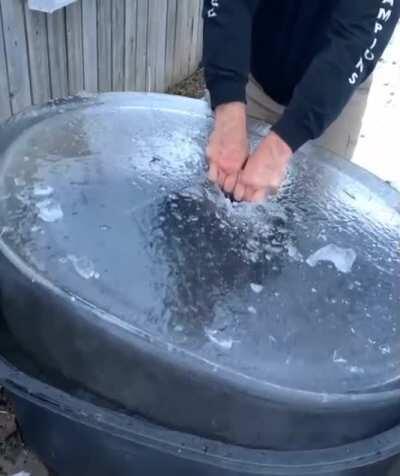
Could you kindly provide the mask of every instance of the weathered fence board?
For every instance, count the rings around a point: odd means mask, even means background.
[[[122,91],[124,88],[124,69],[125,65],[124,60],[125,54],[124,50],[125,46],[125,2],[120,0],[113,0],[112,9],[112,91]]]
[[[28,51],[32,97],[33,104],[41,104],[47,102],[51,97],[51,92],[49,70],[48,37],[47,36],[46,17],[44,13],[37,12],[29,9],[27,4],[25,4],[25,17]]]
[[[0,116],[0,120],[8,117],[11,113],[11,106],[10,101],[8,80],[7,67],[6,60],[5,47],[2,34],[0,34]],[[3,23],[2,21],[1,4],[0,7],[0,31],[2,31],[2,27]],[[2,71],[5,73],[1,74],[1,72]]]
[[[136,64],[136,89],[139,91],[144,91],[149,90],[147,79],[148,77],[147,63],[148,47],[147,39],[148,19],[148,0],[138,0],[137,15],[137,23]]]
[[[20,111],[30,104],[32,100],[31,96],[30,81],[28,58],[26,43],[26,35],[24,23],[24,11],[23,4],[20,0],[15,1],[1,0],[1,6],[4,32],[7,67],[9,82],[12,112],[15,113]]]
[[[67,47],[68,72],[69,88],[69,94],[75,94],[84,90],[83,57],[82,19],[82,12],[81,3],[74,3],[66,8],[66,25]]]
[[[163,91],[165,87],[165,60],[166,38],[166,31],[167,9],[168,5],[167,0],[149,0],[148,43],[148,67],[149,76],[148,80],[149,90],[154,91]]]
[[[98,89],[98,72],[97,39],[97,0],[84,0],[82,3],[82,22],[84,26],[83,29],[83,53],[84,75],[84,89],[89,92],[96,92]]]
[[[61,10],[46,16],[47,22],[48,40],[49,48],[50,78],[52,98],[63,97],[69,94],[68,79],[67,50],[66,42],[65,15],[65,10]]]
[[[202,35],[201,0],[77,0],[72,4],[51,14],[29,10],[27,0],[0,0],[0,119],[6,118],[32,104],[41,104],[49,99],[77,93],[84,90],[91,92],[118,90],[164,91],[172,84],[182,79],[197,68],[201,54]]]
[[[112,9],[112,0],[98,0],[97,5],[98,13],[97,17],[98,37],[98,63],[99,85],[99,91],[108,91],[112,90]]]
[[[136,89],[136,41],[137,33],[137,0],[126,0],[125,17],[125,47],[124,70],[125,74],[124,87],[125,91],[131,91]]]

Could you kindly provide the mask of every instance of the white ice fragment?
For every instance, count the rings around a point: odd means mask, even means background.
[[[72,264],[76,272],[83,278],[87,280],[92,278],[99,279],[95,277],[100,275],[95,271],[93,263],[89,258],[85,257],[78,257],[74,255],[68,255],[68,259]]]
[[[9,233],[13,231],[13,229],[12,228],[8,226],[4,226],[4,228],[3,226],[0,232],[0,238],[4,237],[2,236]]]
[[[39,211],[39,216],[43,221],[51,223],[51,222],[55,222],[63,218],[63,212],[61,207],[59,203],[53,199],[45,199],[45,200],[38,202],[36,205]]]
[[[14,180],[14,182],[17,187],[21,187],[26,185],[26,183],[24,179],[20,177],[15,177]]]
[[[391,354],[391,347],[388,345],[381,345],[379,348],[382,354],[382,355],[386,355]]]
[[[249,306],[248,309],[249,313],[253,314],[257,314],[257,311],[255,307],[253,306]]]
[[[33,190],[33,195],[36,197],[46,197],[50,196],[53,192],[54,190],[51,186],[47,185],[39,184],[35,184]]]
[[[303,262],[304,260],[303,256],[297,248],[297,247],[292,244],[293,243],[288,243],[286,246],[286,248],[288,252],[289,257],[296,261]]]
[[[357,256],[353,249],[339,247],[333,244],[330,244],[320,249],[310,256],[306,261],[309,266],[314,267],[321,262],[331,262],[335,266],[337,270],[343,273],[348,273],[350,272],[355,261]]]
[[[257,294],[261,293],[264,287],[262,285],[254,283],[251,283],[250,286],[252,291]]]
[[[335,350],[333,356],[333,362],[343,364],[347,363],[347,360],[342,357],[339,357],[338,354],[337,350]]]
[[[20,471],[22,472],[15,473],[11,476],[31,476],[31,473],[29,473],[25,471]]]
[[[349,366],[348,369],[351,373],[358,374],[364,374],[365,372],[366,371],[362,368],[357,366]]]
[[[207,336],[211,342],[226,350],[230,350],[232,347],[234,342],[231,338],[227,339],[225,339],[218,337],[218,331],[209,329],[206,329],[205,332]]]

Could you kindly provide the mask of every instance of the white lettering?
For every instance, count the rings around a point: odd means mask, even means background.
[[[358,77],[358,74],[357,73],[353,73],[349,79],[349,83],[352,85],[355,85],[357,81]]]
[[[386,22],[390,19],[392,12],[391,10],[387,10],[383,8],[381,8],[379,9],[378,18],[380,20],[382,20]]]
[[[362,74],[364,71],[364,63],[363,58],[360,58],[360,59],[356,65],[356,68],[359,69],[360,73]]]
[[[367,49],[364,54],[365,59],[369,61],[373,61],[375,59],[375,55],[368,49]]]
[[[219,0],[211,0],[211,4],[212,8],[209,9],[207,13],[208,17],[208,18],[212,18],[217,16],[217,12],[216,10],[220,7]]]
[[[381,5],[386,5],[390,6],[387,8],[380,7],[377,16],[377,21],[375,22],[374,29],[375,36],[370,47],[366,49],[362,57],[357,62],[355,67],[357,71],[353,72],[349,78],[349,82],[351,85],[355,85],[364,71],[365,67],[364,61],[364,57],[366,61],[374,61],[376,57],[372,50],[374,50],[378,44],[379,38],[379,33],[383,30],[383,26],[381,21],[385,22],[389,21],[392,15],[392,11],[390,7],[394,6],[395,0],[381,0]]]

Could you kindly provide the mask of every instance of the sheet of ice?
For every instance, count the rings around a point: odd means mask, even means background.
[[[88,258],[84,256],[82,257],[78,257],[74,255],[68,255],[68,259],[72,264],[76,272],[83,278],[87,280],[93,278],[98,279],[100,274],[95,271],[93,262]]]
[[[352,268],[357,256],[353,249],[339,247],[333,244],[330,244],[318,250],[309,257],[306,262],[309,266],[314,267],[321,262],[331,262],[335,266],[337,270],[343,273],[347,273],[351,272]]]
[[[43,221],[51,223],[61,220],[63,217],[63,213],[62,209],[60,205],[56,200],[52,199],[45,199],[45,200],[38,202],[36,205],[39,211],[39,216]]]

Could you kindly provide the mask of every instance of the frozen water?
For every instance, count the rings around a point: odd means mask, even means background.
[[[289,257],[296,261],[302,262],[304,259],[302,255],[295,245],[294,245],[291,243],[287,243],[286,246],[286,248],[288,252]]]
[[[39,211],[39,217],[44,221],[49,223],[58,221],[63,218],[63,212],[61,207],[59,203],[53,199],[45,199],[45,200],[38,202],[36,205]]]
[[[250,286],[252,291],[257,294],[261,293],[264,287],[262,285],[254,283],[251,283]]]
[[[38,197],[47,197],[51,195],[54,191],[54,190],[51,186],[42,184],[35,184],[33,190],[33,196]]]
[[[205,332],[207,336],[211,342],[226,350],[230,350],[232,347],[234,342],[232,338],[225,339],[218,336],[219,332],[216,330],[206,329]]]
[[[23,178],[19,177],[15,177],[14,180],[15,185],[18,187],[25,186],[26,184],[25,180]]]
[[[93,262],[89,258],[85,257],[78,257],[74,255],[68,255],[68,259],[73,265],[76,272],[83,278],[87,280],[92,278],[99,279],[99,274],[95,270]]]
[[[255,307],[253,306],[249,306],[248,309],[249,313],[254,314],[254,315],[257,314],[257,311]]]
[[[343,273],[347,273],[351,272],[352,268],[357,256],[353,249],[339,247],[333,244],[330,244],[320,249],[310,256],[307,260],[307,264],[312,267],[315,267],[318,263],[323,262],[331,262],[337,269],[339,271]]]

